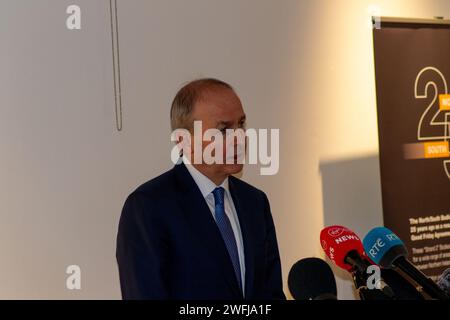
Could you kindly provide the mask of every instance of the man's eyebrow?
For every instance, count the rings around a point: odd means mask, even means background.
[[[233,121],[226,121],[222,120],[217,122],[217,126],[223,125],[224,126],[229,126],[233,125]],[[243,115],[239,120],[239,122],[242,122],[246,120],[246,115]]]

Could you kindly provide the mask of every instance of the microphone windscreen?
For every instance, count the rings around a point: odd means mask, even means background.
[[[300,260],[293,265],[288,276],[288,286],[291,293],[295,300],[336,300],[337,292],[335,277],[329,265],[324,261],[318,258],[306,258],[301,260]]]
[[[407,256],[407,251],[405,246],[403,242],[397,235],[387,228],[383,227],[376,227],[369,232],[363,240],[364,249],[369,258],[376,264],[386,268],[391,268],[393,263],[398,257],[403,256]]]
[[[437,282],[438,286],[444,291],[448,294],[450,294],[450,268],[447,268],[439,278]]]
[[[353,251],[357,251],[360,256],[365,256],[364,249],[361,241],[359,237],[352,231],[345,227],[341,226],[332,226],[324,228],[321,232],[320,237],[321,245],[326,254],[329,258],[332,261],[338,266],[348,271],[352,271],[352,266],[346,263],[345,259],[349,252]]]

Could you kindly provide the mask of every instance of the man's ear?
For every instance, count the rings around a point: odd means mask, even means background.
[[[186,129],[182,129],[180,128],[174,130],[171,135],[171,141],[176,143],[174,144],[176,144],[172,150],[171,157],[172,161],[177,162],[182,155],[185,154],[190,154],[191,146],[191,136],[190,132]]]
[[[190,151],[192,147],[191,144],[191,133],[186,129],[178,129],[174,132],[175,136],[175,140],[178,148],[179,148],[180,152],[180,156],[184,154],[190,154]]]

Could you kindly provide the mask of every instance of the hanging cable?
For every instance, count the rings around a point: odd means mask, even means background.
[[[116,127],[118,131],[122,131],[122,108],[121,89],[120,66],[120,52],[119,48],[118,25],[117,4],[117,0],[110,0],[110,9],[111,31],[112,49],[113,67],[114,89],[115,113],[116,123]]]

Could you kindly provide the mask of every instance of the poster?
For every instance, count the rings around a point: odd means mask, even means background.
[[[410,261],[419,269],[434,280],[446,269],[450,267],[450,154],[449,150],[450,130],[450,24],[390,22],[382,22],[380,29],[374,29],[374,50],[377,102],[381,178],[384,225],[395,232],[405,243],[408,249]]]

